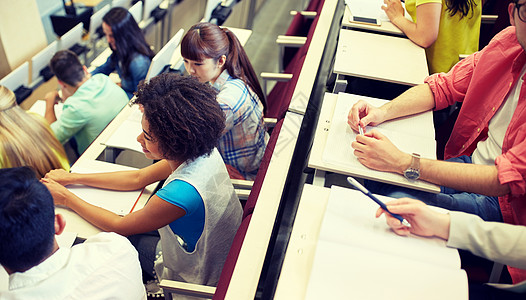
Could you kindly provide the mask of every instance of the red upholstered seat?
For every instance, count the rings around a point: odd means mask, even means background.
[[[239,255],[252,215],[250,214],[244,217],[237,231],[235,236],[231,247],[222,270],[220,277],[213,299],[224,299],[236,264]]]

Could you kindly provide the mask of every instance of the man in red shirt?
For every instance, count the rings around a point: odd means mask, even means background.
[[[419,199],[429,204],[476,214],[487,220],[501,220],[513,224],[526,225],[526,91],[523,80],[526,70],[526,0],[510,2],[508,9],[512,26],[505,29],[494,38],[486,48],[461,61],[448,73],[435,74],[425,79],[425,84],[414,87],[390,102],[379,108],[372,107],[363,102],[356,103],[349,113],[349,125],[357,132],[359,126],[376,125],[388,120],[433,109],[439,110],[458,101],[463,103],[456,123],[445,149],[446,161],[430,160],[400,151],[384,136],[374,129],[364,135],[358,135],[352,146],[359,161],[367,167],[377,170],[403,174],[410,179],[421,179],[443,186],[440,194],[426,193],[384,185],[370,188],[375,192],[395,197],[407,196]],[[509,269],[514,282],[526,280],[526,270]]]

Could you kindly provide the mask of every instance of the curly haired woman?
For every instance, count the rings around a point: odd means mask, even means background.
[[[53,195],[55,204],[67,206],[91,223],[105,231],[112,231],[126,236],[158,230],[160,239],[147,234],[132,241],[139,250],[143,272],[153,275],[153,261],[160,247],[163,255],[154,264],[160,279],[173,279],[197,284],[216,285],[231,244],[241,220],[242,209],[229,178],[225,165],[216,147],[224,126],[224,116],[215,98],[216,92],[212,87],[193,78],[169,74],[162,74],[139,86],[135,102],[143,106],[144,112],[142,122],[143,132],[136,138],[142,146],[146,157],[162,160],[141,170],[99,174],[75,174],[58,170],[48,173],[43,180]],[[162,179],[166,179],[162,189],[149,199],[144,208],[122,217],[96,206],[90,205],[67,190],[64,186],[70,184],[83,184],[96,187],[118,190],[135,190]],[[137,244],[150,245],[147,249]]]

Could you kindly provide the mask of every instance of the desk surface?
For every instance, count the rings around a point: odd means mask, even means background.
[[[412,86],[422,84],[425,77],[429,75],[428,70],[425,49],[418,46],[408,39],[384,35],[351,30],[341,29],[334,64],[334,73],[338,74],[370,79]]]
[[[334,110],[338,96],[337,94],[325,93],[324,100],[321,109],[308,163],[309,167],[319,170],[328,171],[351,176],[356,176],[362,178],[395,184],[406,187],[436,193],[440,192],[440,188],[433,184],[423,181],[411,182],[400,175],[384,172],[379,172],[371,170],[361,171],[357,169],[346,166],[340,165],[323,160],[323,156]],[[430,111],[428,121],[432,123],[432,114]],[[434,137],[434,132],[429,132],[430,136]],[[422,128],[429,127],[423,124]]]
[[[381,26],[369,25],[360,23],[350,22],[352,15],[348,6],[345,6],[345,10],[344,15],[342,21],[342,28],[349,29],[359,29],[369,31],[376,32],[405,37],[405,35],[400,29],[390,22],[381,22]]]
[[[274,297],[275,300],[284,299],[304,299],[306,294],[306,288],[308,284],[313,262],[320,229],[330,193],[330,189],[311,185],[305,183],[287,249],[283,263],[280,276]]]

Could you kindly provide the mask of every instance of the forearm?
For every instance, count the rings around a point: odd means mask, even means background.
[[[148,184],[142,184],[139,173],[139,170],[133,170],[131,171],[125,171],[102,173],[83,174],[79,173],[71,173],[67,181],[63,185],[76,184],[81,184],[99,188],[125,191],[141,189]]]
[[[436,41],[437,35],[433,35],[432,33],[427,31],[422,28],[419,28],[418,24],[413,22],[409,20],[404,17],[399,17],[391,22],[396,26],[413,42],[419,46],[425,48],[429,47]]]
[[[49,104],[51,103],[46,102],[46,108],[44,117],[48,123],[48,124],[52,124],[53,123],[57,120],[54,109],[54,104]]]
[[[479,165],[426,159],[421,159],[420,164],[420,178],[438,185],[449,187],[457,190],[492,196],[502,196],[510,193],[510,189],[507,184],[501,185],[498,179],[498,171],[496,166]]]
[[[410,89],[391,101],[383,105],[381,109],[385,111],[385,120],[389,120],[432,110],[435,106],[434,96],[428,84],[421,84]]]
[[[416,10],[417,22],[413,22],[407,19],[403,15],[399,15],[390,21],[396,26],[412,41],[420,47],[427,48],[431,46],[436,40],[438,36],[441,10],[441,3],[427,3],[417,6]]]
[[[478,256],[484,257],[491,260],[519,268],[526,269],[526,227],[494,222],[485,222],[478,216],[460,212],[450,212],[451,216],[451,223],[450,236],[448,242],[448,246],[468,250]]]
[[[128,190],[136,190],[144,187],[147,185],[158,181],[167,178],[171,172],[170,166],[167,161],[163,160],[145,168],[137,170],[102,173],[87,174],[73,173],[68,176],[66,180],[61,182],[63,185],[74,184],[82,184],[94,187],[125,191]]]

